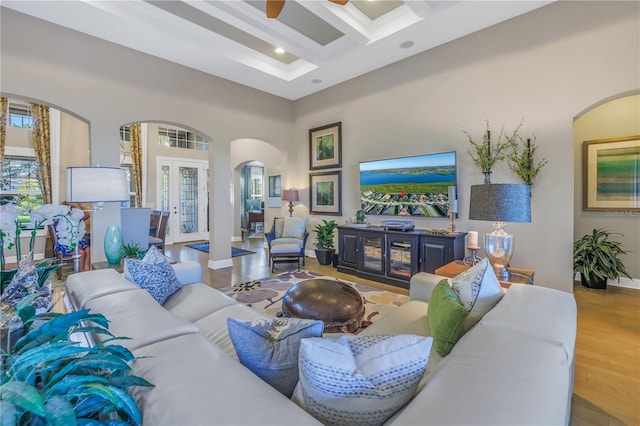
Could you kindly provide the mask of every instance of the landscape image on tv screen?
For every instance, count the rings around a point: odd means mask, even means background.
[[[447,217],[449,210],[448,187],[456,185],[456,151],[442,153],[364,162],[360,162],[360,185],[361,207],[367,215],[414,216],[433,217]]]

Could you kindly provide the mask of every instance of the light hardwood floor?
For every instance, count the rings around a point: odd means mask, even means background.
[[[575,377],[571,425],[640,425],[640,291],[609,286],[606,291],[589,289],[577,284],[573,287],[578,309],[578,331],[576,341]],[[233,258],[233,267],[216,270],[207,268],[208,254],[180,245],[167,246],[166,251],[169,256],[181,261],[193,260],[200,263],[203,268],[203,281],[215,288],[219,288],[265,277],[271,274],[262,238],[249,238],[242,242],[233,243],[235,246],[255,251],[255,254]],[[319,265],[313,258],[307,258],[304,269],[405,294],[406,290],[358,278],[351,275],[339,273],[332,267]],[[288,266],[282,264],[275,273],[286,271]]]

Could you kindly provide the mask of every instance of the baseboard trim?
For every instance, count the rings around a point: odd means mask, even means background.
[[[210,260],[208,262],[208,268],[213,269],[219,269],[233,266],[233,262],[232,259],[227,259],[218,261]]]
[[[624,277],[620,277],[619,282],[615,280],[607,280],[607,286],[611,286],[627,288],[633,289],[640,290],[640,279],[631,279]],[[582,274],[578,273],[574,276],[574,280],[579,281],[581,280],[581,275]]]

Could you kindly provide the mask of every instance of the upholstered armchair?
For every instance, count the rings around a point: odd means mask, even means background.
[[[272,272],[274,268],[274,263],[281,259],[290,258],[294,258],[305,265],[305,248],[307,239],[309,235],[306,229],[307,218],[286,217],[284,218],[275,218],[272,228],[265,236],[267,240],[269,251],[269,259]]]

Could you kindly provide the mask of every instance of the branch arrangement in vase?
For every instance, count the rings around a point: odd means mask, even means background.
[[[481,171],[485,176],[485,183],[490,183],[490,175],[495,164],[499,161],[503,161],[507,156],[506,151],[511,147],[518,136],[518,132],[522,125],[522,121],[511,135],[506,135],[504,127],[501,130],[496,143],[492,145],[491,140],[491,134],[488,121],[486,123],[486,131],[483,136],[482,142],[476,142],[469,132],[463,130],[471,146],[468,151],[475,165],[479,167]]]
[[[535,178],[543,167],[548,163],[547,159],[543,158],[539,161],[535,161],[535,154],[538,148],[535,142],[536,138],[534,134],[532,142],[528,137],[526,141],[518,135],[517,140],[512,143],[512,149],[507,158],[511,170],[517,174],[521,178],[523,182],[531,186],[534,182]]]

